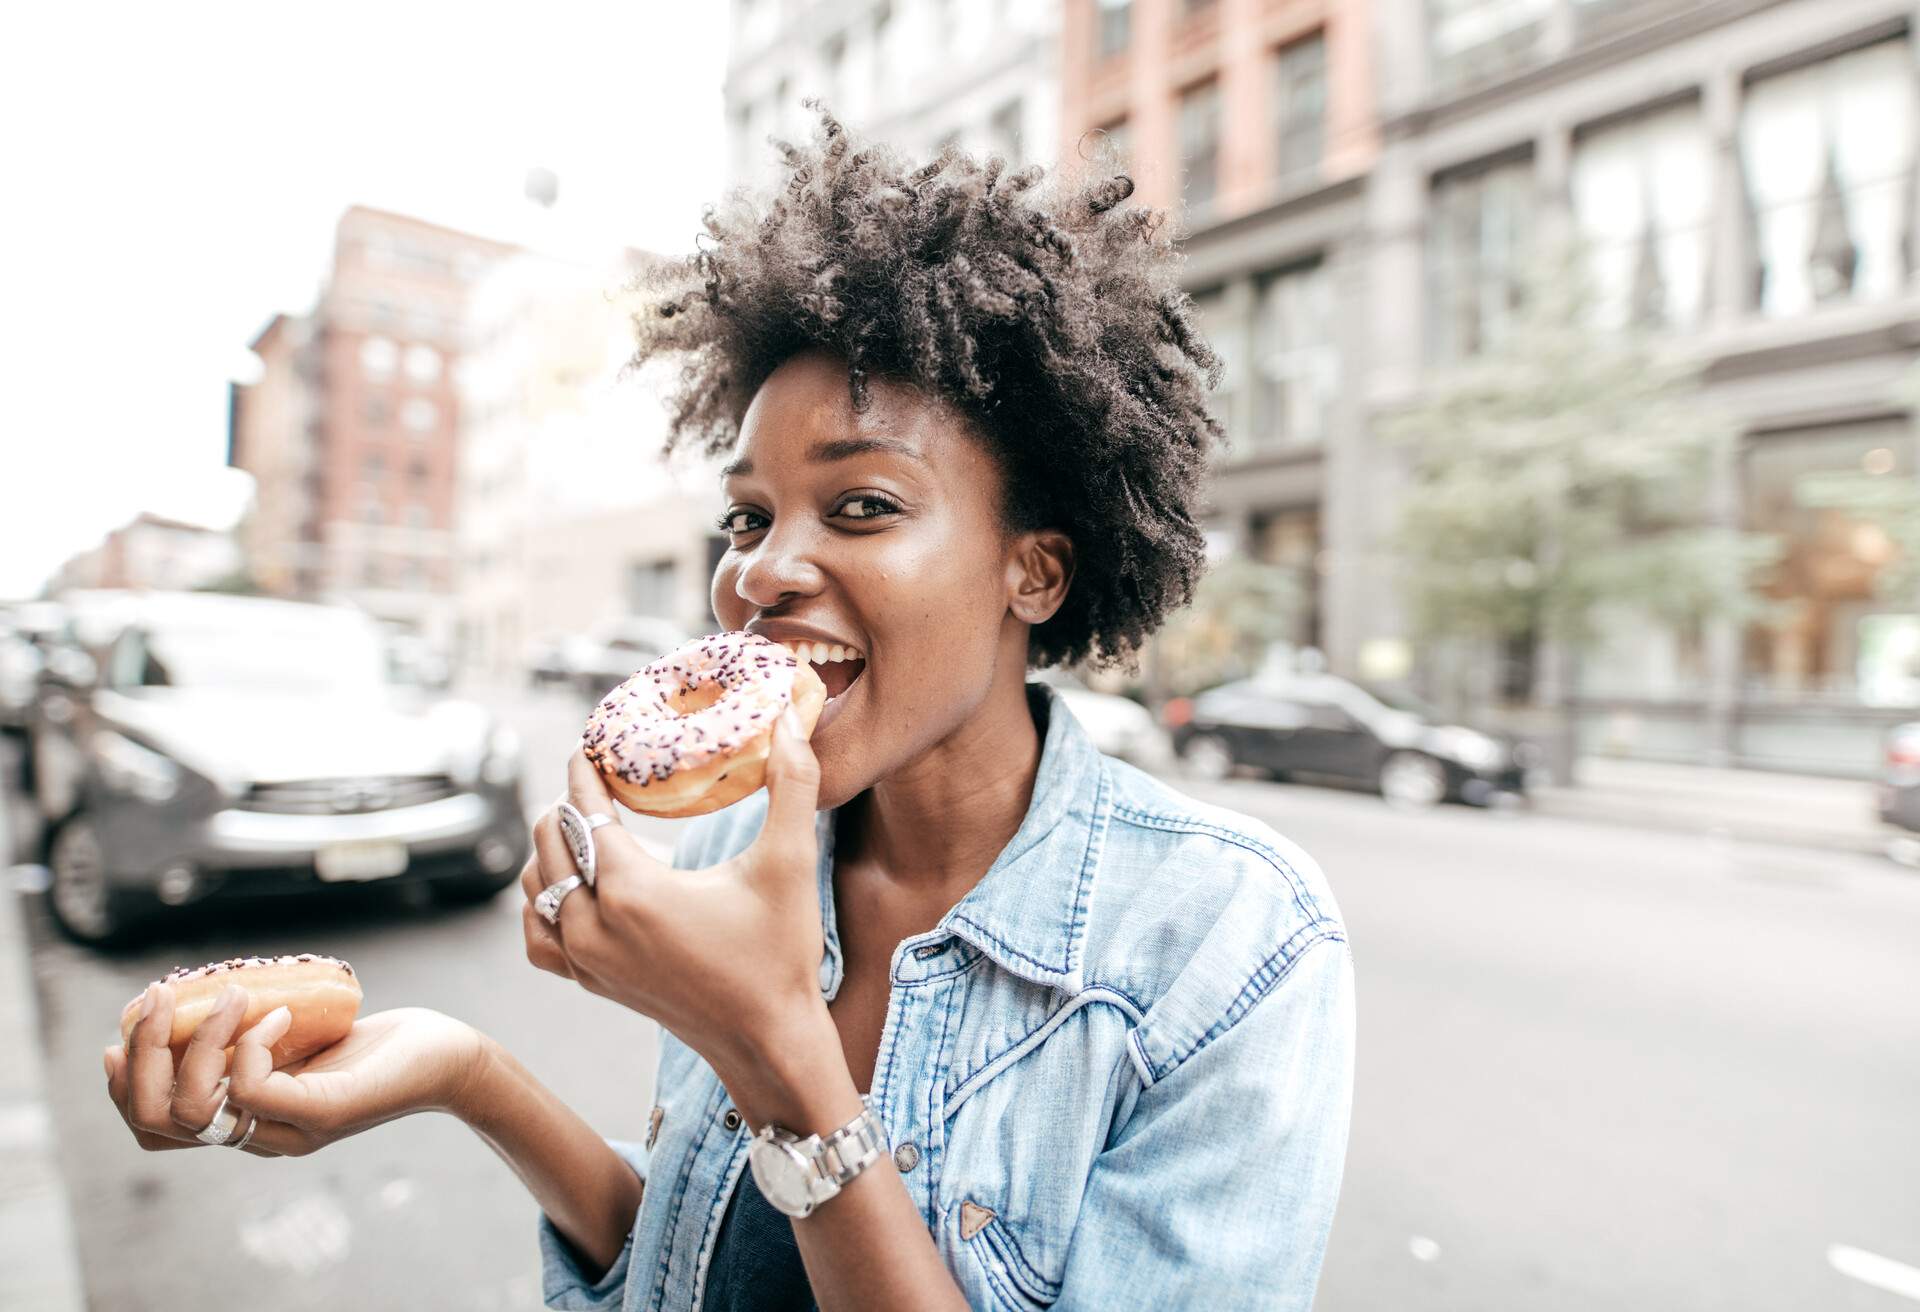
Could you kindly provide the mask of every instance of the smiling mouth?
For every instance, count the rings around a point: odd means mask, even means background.
[[[828,703],[841,696],[860,678],[866,668],[866,659],[856,648],[816,642],[786,642],[781,644],[803,661],[807,662],[825,686]]]

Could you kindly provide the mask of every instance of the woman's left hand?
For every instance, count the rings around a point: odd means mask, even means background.
[[[752,1069],[763,1054],[798,1027],[827,1019],[818,979],[824,944],[817,880],[816,809],[820,768],[796,716],[789,710],[776,727],[767,766],[768,811],[754,844],[729,861],[705,870],[681,870],[655,860],[617,823],[595,828],[596,882],[564,897],[557,926],[536,913],[531,902],[545,887],[578,873],[558,826],[556,803],[533,826],[535,853],[522,874],[524,934],[531,963],[653,1018],[694,1049],[721,1075]],[[619,816],[595,766],[578,750],[569,761],[568,800],[584,815]]]

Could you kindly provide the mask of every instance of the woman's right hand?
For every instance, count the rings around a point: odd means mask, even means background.
[[[454,1110],[458,1096],[486,1055],[485,1039],[470,1026],[427,1008],[403,1008],[361,1017],[341,1042],[277,1071],[268,1049],[284,1035],[292,1017],[281,1007],[235,1038],[247,1001],[243,990],[231,985],[192,1037],[176,1072],[168,1043],[174,1008],[172,989],[160,983],[149,988],[147,1013],[135,1026],[125,1049],[115,1044],[104,1053],[109,1093],[140,1146],[151,1151],[202,1146],[193,1136],[215,1116],[220,1100],[219,1080],[226,1075],[232,1106],[261,1119],[246,1152],[266,1156],[299,1156],[382,1123],[417,1111]]]

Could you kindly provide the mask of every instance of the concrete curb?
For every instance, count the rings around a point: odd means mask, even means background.
[[[0,1064],[0,1307],[52,1312],[80,1312],[86,1305],[68,1197],[56,1156],[53,1119],[46,1103],[39,1022],[20,895],[12,877],[0,878],[0,1050],[14,1059]]]
[[[1858,827],[1821,827],[1762,817],[1720,815],[1679,804],[1670,808],[1625,801],[1604,795],[1585,795],[1580,789],[1542,789],[1531,795],[1531,805],[1536,814],[1618,826],[1732,839],[1736,841],[1886,858],[1893,844],[1914,837],[1892,827],[1862,822]]]

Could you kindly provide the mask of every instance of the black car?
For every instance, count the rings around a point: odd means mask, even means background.
[[[1501,796],[1525,795],[1528,771],[1538,763],[1535,746],[1449,722],[1411,697],[1370,688],[1331,674],[1243,680],[1169,702],[1162,712],[1178,754],[1199,776],[1219,778],[1242,766],[1279,776],[1310,775],[1364,782],[1398,805],[1431,806],[1449,798],[1483,806]]]

